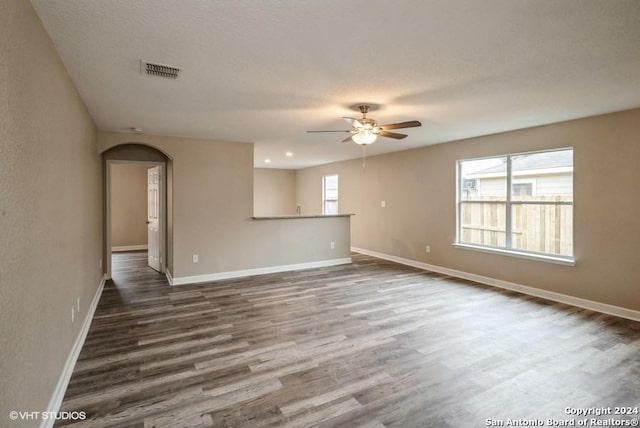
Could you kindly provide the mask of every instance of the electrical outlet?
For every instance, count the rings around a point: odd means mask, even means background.
[[[199,255],[197,254],[193,254],[192,259],[193,263],[198,263],[199,259]]]
[[[330,244],[330,248],[333,249],[335,249],[335,242],[331,242]]]
[[[73,306],[72,307],[71,319],[72,323],[74,323],[75,319],[75,305]]]
[[[77,297],[76,306],[76,310],[79,314],[80,312],[80,297]]]
[[[386,207],[386,201],[382,200],[380,204],[381,207],[384,208]]]
[[[426,245],[425,249],[426,253],[430,253],[431,251],[430,245]]]

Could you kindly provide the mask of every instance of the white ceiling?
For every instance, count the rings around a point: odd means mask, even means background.
[[[147,133],[255,143],[255,166],[297,168],[361,156],[360,146],[342,142],[343,134],[306,134],[309,129],[348,129],[341,116],[358,116],[350,107],[363,101],[380,105],[370,116],[382,123],[419,119],[424,126],[406,130],[410,137],[399,141],[382,138],[367,148],[369,155],[399,150],[636,107],[640,107],[640,0],[279,0],[31,0],[99,128],[120,131],[139,126]],[[183,67],[179,80],[150,77],[139,73],[140,59]]]

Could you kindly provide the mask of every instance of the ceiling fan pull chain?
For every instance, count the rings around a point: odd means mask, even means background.
[[[366,162],[366,145],[361,145],[362,149],[362,167],[365,168]]]

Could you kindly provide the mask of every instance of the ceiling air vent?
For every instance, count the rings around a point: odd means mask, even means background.
[[[162,64],[154,63],[142,60],[141,63],[141,72],[150,75],[156,76],[177,79],[181,69],[177,67]]]

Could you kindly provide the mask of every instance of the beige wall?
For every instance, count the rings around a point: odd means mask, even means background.
[[[640,264],[636,253],[640,234],[640,199],[635,197],[640,181],[640,109],[628,111],[438,145],[368,158],[364,170],[360,159],[297,170],[297,199],[307,211],[321,211],[321,175],[338,172],[340,187],[340,212],[355,212],[352,222],[352,245],[409,259],[631,309],[640,311]],[[574,146],[575,181],[574,185],[575,205],[574,236],[576,265],[572,267],[454,248],[455,230],[455,166],[458,159],[563,147]],[[431,246],[431,254],[424,253],[426,244]],[[379,206],[382,200],[386,200],[386,209]]]
[[[348,219],[336,220],[325,219],[253,220],[253,144],[230,142],[99,131],[99,143],[101,152],[120,144],[132,142],[145,144],[158,149],[171,158],[172,204],[171,222],[168,226],[173,239],[168,250],[171,258],[167,261],[174,278],[213,274],[242,270],[349,257],[349,237],[345,230],[345,221],[348,229]],[[192,254],[199,254],[199,263],[192,263]],[[335,249],[330,249],[330,242],[335,242]]]
[[[291,215],[296,213],[296,170],[257,168],[254,171],[254,214],[257,216],[280,215]]]
[[[29,1],[10,0],[0,5],[0,44],[0,101],[0,300],[0,427],[37,426],[40,421],[12,422],[8,420],[8,410],[45,411],[101,279],[102,227],[102,187],[100,158],[98,154],[96,129]],[[80,297],[80,315],[71,323],[71,308]]]
[[[112,247],[138,246],[147,244],[147,229],[146,225],[147,215],[147,173],[148,165],[140,164],[118,164],[112,163],[110,167],[111,221],[111,243]]]

